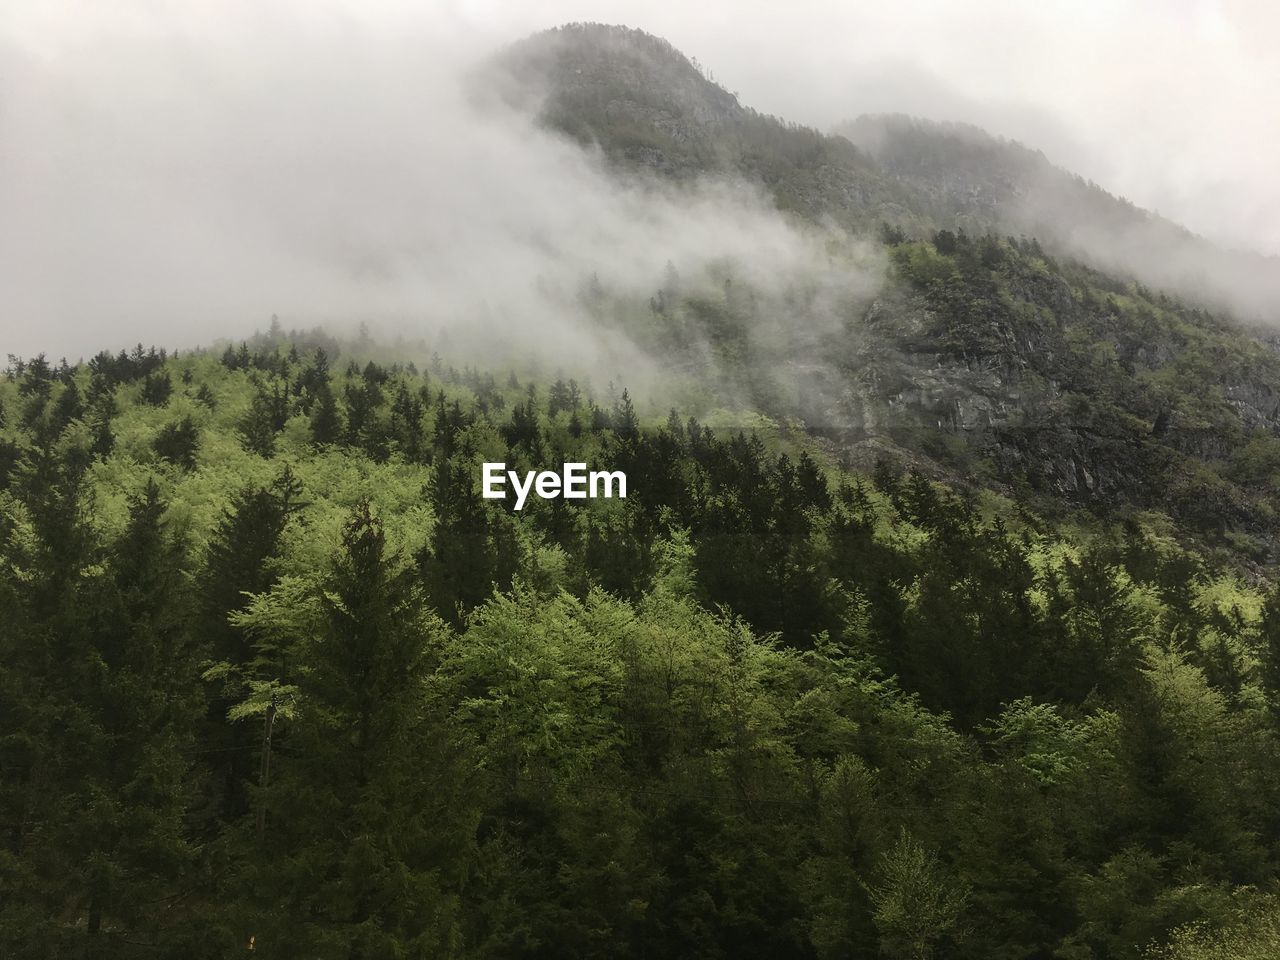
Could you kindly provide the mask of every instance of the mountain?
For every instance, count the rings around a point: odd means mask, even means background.
[[[1189,530],[1258,559],[1273,555],[1280,531],[1272,504],[1280,479],[1280,364],[1269,332],[1222,308],[1222,301],[1280,303],[1262,258],[1229,253],[1050,164],[1041,154],[971,128],[896,117],[864,117],[829,135],[752,111],[666,42],[637,30],[581,23],[534,35],[499,54],[484,77],[488,89],[552,129],[600,151],[616,176],[689,184],[711,178],[736,177],[761,187],[784,216],[840,231],[846,238],[876,237],[890,265],[875,298],[832,317],[797,296],[767,297],[768,277],[738,274],[736,293],[681,298],[659,284],[646,317],[620,301],[598,311],[600,323],[618,325],[671,368],[705,376],[706,361],[687,362],[691,343],[707,346],[724,383],[772,417],[797,417],[849,462],[869,464],[886,455],[945,476],[1099,510],[1158,509],[1172,513]]]
[[[1033,235],[1054,249],[1101,268],[1114,270],[1193,301],[1236,312],[1243,319],[1274,324],[1280,317],[1280,258],[1223,249],[1173,222],[1111,194],[1095,184],[1052,164],[1042,153],[963,124],[932,122],[901,116],[863,116],[836,129],[875,160],[885,175],[908,188],[916,208],[935,224],[972,233],[994,232]]]
[[[754,111],[704,75],[703,69],[664,40],[634,29],[596,24],[574,24],[535,35],[509,48],[493,64],[493,80],[508,99],[539,111],[542,122],[585,143],[597,143],[618,165],[645,168],[676,177],[731,172],[768,187],[781,209],[866,229],[884,222],[913,234],[942,229],[1034,236],[1053,249],[1216,308],[1230,308],[1256,320],[1280,319],[1280,258],[1224,249],[1053,164],[1039,152],[964,124],[932,122],[905,116],[866,116],[841,124],[828,134]]]
[[[482,308],[462,317],[470,341],[436,328],[394,343],[272,324],[249,340],[175,352],[141,346],[75,363],[11,356],[0,376],[0,958],[193,958],[740,958],[744,960],[1271,960],[1280,955],[1280,595],[1274,561],[1280,469],[1277,353],[1232,317],[1070,257],[1054,236],[1009,236],[996,228],[1047,165],[1033,153],[971,131],[879,117],[834,138],[751,113],[667,44],[636,31],[579,26],[534,37],[506,53],[481,83],[587,150],[556,141],[551,156],[594,190],[599,159],[626,215],[642,220],[687,202],[672,262],[609,245],[622,270],[540,235],[538,245],[585,268],[577,296],[564,276],[516,293],[511,323]],[[627,495],[562,499],[556,467],[579,463],[627,477]],[[592,356],[601,331],[624,350],[630,384],[554,365]],[[488,496],[483,477],[495,462],[536,483],[533,496]],[[517,324],[536,328],[550,307],[567,315],[540,353]],[[465,207],[412,210],[461,231]],[[495,245],[528,221],[497,218],[481,227]],[[533,141],[525,116],[501,142]],[[757,192],[717,190],[732,178],[753,180]]]
[[[847,227],[874,222],[869,215],[909,201],[909,194],[884,177],[871,159],[842,137],[832,137],[755,112],[706,77],[694,63],[665,41],[635,29],[578,23],[536,35],[509,48],[493,62],[486,78],[493,90],[513,104],[537,111],[541,122],[585,144],[595,143],[621,168],[640,168],[674,178],[691,178],[712,174],[735,174],[767,186],[781,207],[814,219],[830,216]]]

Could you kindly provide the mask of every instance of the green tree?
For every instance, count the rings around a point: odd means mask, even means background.
[[[153,448],[160,458],[175,464],[188,471],[193,470],[196,465],[196,455],[199,445],[199,431],[191,417],[187,416],[180,421],[163,426],[153,442]]]
[[[940,944],[957,934],[968,897],[966,886],[951,877],[938,860],[903,828],[893,846],[884,855],[874,878],[867,888],[873,908],[873,917],[880,936],[882,954],[897,960],[929,960],[936,955]]]
[[[429,493],[435,517],[435,525],[428,545],[417,557],[429,598],[439,615],[454,625],[460,625],[467,613],[482,602],[497,589],[508,589],[518,565],[518,549],[511,523],[504,514],[479,496],[468,466],[440,457],[434,465]]]
[[[309,423],[312,440],[318,446],[332,445],[340,440],[343,434],[341,420],[337,401],[326,378],[315,388],[314,397]]]
[[[318,632],[296,637],[298,655],[305,656],[309,668],[299,678],[297,714],[279,754],[279,772],[268,790],[269,816],[255,927],[261,950],[337,958],[440,957],[458,952],[456,901],[447,890],[457,882],[456,858],[466,836],[463,807],[453,801],[457,769],[432,717],[428,683],[446,628],[424,612],[411,570],[387,551],[384,530],[366,501],[356,506],[344,530],[341,549],[321,587]]]

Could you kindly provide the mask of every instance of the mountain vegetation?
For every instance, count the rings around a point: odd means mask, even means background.
[[[1049,165],[1041,155],[971,130],[892,118],[867,118],[851,127],[862,146],[744,108],[667,42],[635,30],[580,23],[531,37],[500,56],[489,85],[510,101],[536,109],[542,122],[601,149],[622,175],[648,175],[678,182],[728,175],[762,185],[780,210],[803,223],[840,224],[839,238],[875,236],[888,260],[887,277],[872,299],[820,297],[802,285],[772,294],[768,281],[722,269],[710,291],[671,268],[646,309],[598,296],[591,301],[599,322],[619,325],[637,344],[702,381],[718,377],[717,390],[777,418],[796,417],[866,469],[887,452],[941,475],[999,484],[1106,511],[1118,504],[1162,507],[1195,531],[1261,558],[1274,550],[1270,461],[1280,423],[1280,364],[1274,335],[1215,305],[1215,294],[1181,295],[1082,257],[1061,232],[1023,233],[1046,223],[1010,212],[1021,196],[1073,214],[1098,234],[1118,234],[1138,223],[1157,223],[1163,249],[1186,232]],[[828,241],[835,270],[859,270],[849,239]],[[1226,253],[1199,241],[1192,249],[1202,271],[1213,274]],[[1246,257],[1226,275],[1262,272]],[[1051,204],[1036,184],[1052,180]]]
[[[759,416],[750,430],[640,414],[625,391],[605,396],[575,381],[530,382],[447,365],[366,359],[320,334],[274,335],[223,352],[102,354],[85,365],[14,361],[3,383],[3,741],[2,944],[10,956],[228,956],[251,942],[265,956],[1136,956],[1186,926],[1173,948],[1195,957],[1197,928],[1263,937],[1280,847],[1276,698],[1280,691],[1280,592],[1182,544],[1170,517],[1138,511],[1112,523],[1078,512],[1053,521],[1022,500],[937,483],[883,460],[868,476],[838,467],[815,440]],[[628,471],[627,500],[531,500],[524,510],[478,496],[479,463],[495,459],[519,468],[576,460]]]
[[[963,124],[933,122],[905,116],[864,116],[841,124],[830,134],[756,111],[714,81],[702,67],[663,40],[635,29],[580,22],[534,35],[504,51],[477,87],[538,115],[542,122],[584,144],[596,145],[616,167],[688,181],[712,174],[738,176],[766,188],[781,209],[813,221],[833,221],[856,231],[884,223],[918,237],[939,229],[1033,236],[1072,257],[1217,308],[1231,308],[1252,320],[1275,321],[1280,292],[1280,259],[1224,249],[1053,164],[1039,152]]]
[[[249,341],[178,353],[143,347],[72,363],[11,356],[0,387],[0,956],[20,958],[279,957],[658,957],[936,960],[1275,957],[1280,943],[1280,585],[1274,571],[1280,474],[1280,359],[1264,337],[1220,309],[1084,263],[1050,239],[1003,232],[1000,222],[960,224],[908,174],[893,178],[866,148],[751,113],[664,42],[637,32],[578,27],[535,38],[507,53],[508,78],[539,76],[558,94],[532,98],[547,122],[600,147],[623,169],[678,181],[714,173],[756,178],[797,219],[837,221],[827,270],[884,264],[876,291],[779,287],[734,265],[693,278],[672,265],[644,298],[583,278],[582,310],[666,371],[657,388],[595,383],[579,372],[477,364],[437,344],[386,344],[273,326]],[[483,499],[479,480],[486,461],[522,472],[572,462],[627,473],[626,499]]]

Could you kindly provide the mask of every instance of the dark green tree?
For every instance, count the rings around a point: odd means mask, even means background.
[[[322,588],[322,620],[317,635],[296,638],[309,667],[299,681],[298,708],[269,793],[270,810],[256,922],[257,940],[263,951],[348,958],[431,957],[447,954],[457,942],[457,916],[448,888],[457,883],[457,857],[465,809],[451,799],[457,791],[453,758],[435,726],[427,681],[447,628],[427,614],[410,571],[387,551],[383,529],[365,501],[356,506],[343,534],[342,547]]]
[[[199,431],[191,417],[187,416],[180,421],[166,425],[158,432],[152,446],[160,458],[190,471],[196,468],[196,454],[199,447]]]

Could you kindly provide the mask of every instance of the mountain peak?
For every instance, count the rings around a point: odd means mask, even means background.
[[[575,22],[536,34],[509,47],[493,61],[490,74],[505,101],[536,113],[541,123],[584,144],[594,144],[616,166],[685,180],[709,174],[740,177],[767,190],[781,209],[815,221],[830,221],[866,235],[885,223],[914,237],[940,230],[1035,236],[1052,251],[1247,319],[1274,316],[1280,301],[1280,263],[1274,258],[1225,250],[1051,162],[1039,151],[967,124],[930,121],[899,114],[860,117],[826,133],[754,111],[706,75],[697,62],[664,39],[631,27]]]
[[[494,75],[503,98],[514,105],[535,109],[543,123],[585,143],[595,142],[617,158],[670,173],[716,166],[718,137],[744,113],[736,97],[709,79],[698,64],[660,37],[630,27],[592,23],[572,23],[533,35],[507,48],[494,62]]]

